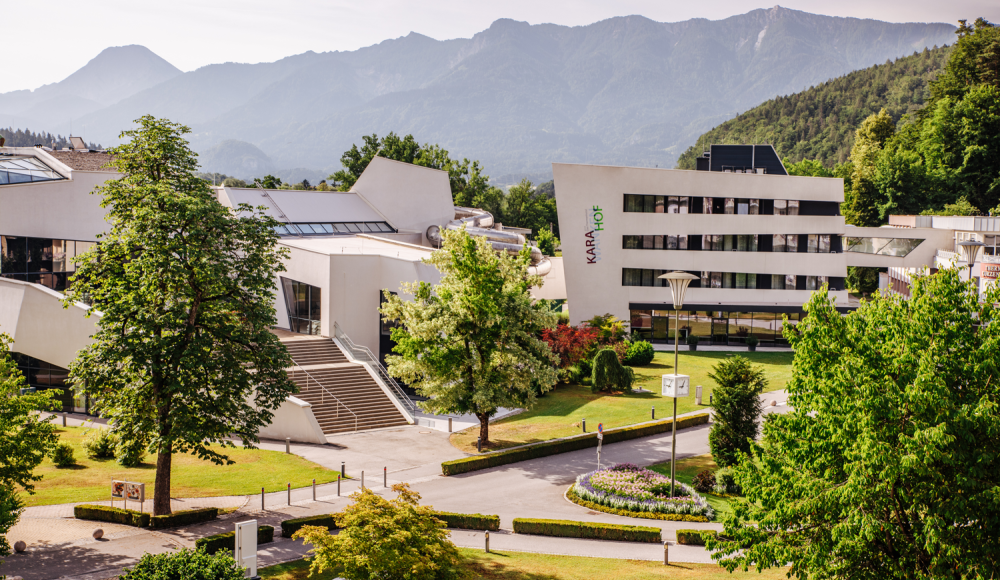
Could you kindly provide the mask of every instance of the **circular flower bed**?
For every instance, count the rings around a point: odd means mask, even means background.
[[[653,471],[626,463],[581,475],[572,489],[577,496],[588,502],[607,507],[635,512],[645,512],[702,516],[710,520],[714,518],[714,511],[703,497],[691,487],[679,482],[675,482],[675,495],[670,498],[670,479]]]

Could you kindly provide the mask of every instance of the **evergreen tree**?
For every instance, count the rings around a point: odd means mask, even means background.
[[[759,397],[768,384],[765,372],[759,365],[754,365],[744,356],[732,356],[720,361],[709,375],[717,384],[713,392],[714,421],[709,436],[709,444],[715,463],[721,467],[733,466],[738,462],[740,454],[749,454],[754,441],[758,435],[763,404]]]

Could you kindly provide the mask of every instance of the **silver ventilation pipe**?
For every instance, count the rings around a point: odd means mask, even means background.
[[[531,264],[528,270],[529,274],[543,276],[547,275],[551,270],[552,265],[550,260],[535,246],[527,244],[524,236],[514,232],[505,232],[501,230],[490,229],[494,224],[494,217],[488,212],[481,209],[473,208],[455,207],[456,218],[443,226],[446,229],[453,230],[464,229],[471,235],[485,238],[489,240],[494,250],[498,252],[504,251],[510,254],[518,254],[526,244],[529,248]],[[429,226],[425,236],[433,243],[439,247],[443,240],[440,226]]]

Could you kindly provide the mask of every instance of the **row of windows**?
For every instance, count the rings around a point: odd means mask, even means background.
[[[661,235],[623,235],[623,249],[686,250],[772,252],[791,252],[828,253],[840,251],[840,237],[836,235],[820,234],[768,234],[756,235],[699,235],[683,236]]]
[[[834,202],[805,202],[797,200],[779,200],[744,198],[671,196],[624,194],[624,211],[633,213],[714,214],[757,215],[839,215],[839,206]]]
[[[816,290],[829,283],[832,289],[837,290],[843,289],[842,279],[831,280],[828,276],[815,276],[747,273],[717,272],[704,271],[693,273],[700,276],[698,280],[693,280],[690,287],[697,288],[767,289],[774,290]],[[622,268],[622,286],[631,286],[669,287],[669,282],[658,277],[671,270]]]
[[[304,223],[279,225],[275,229],[279,235],[318,235],[372,233],[395,233],[394,229],[386,222],[343,222],[339,223]]]
[[[73,261],[75,257],[89,250],[96,243],[68,240],[50,239],[19,236],[0,236],[0,273],[7,274],[45,273],[56,272],[72,272],[76,269]]]
[[[755,335],[763,346],[770,344],[781,345],[788,344],[782,335],[782,328],[787,324],[792,326],[796,325],[804,314],[793,313],[704,311],[680,311],[679,316],[679,333],[682,341],[690,335],[701,337],[703,344],[743,344],[748,336]],[[646,340],[659,341],[673,341],[675,333],[674,311],[654,310],[630,310],[631,332]],[[787,323],[783,320],[785,316],[789,317]]]

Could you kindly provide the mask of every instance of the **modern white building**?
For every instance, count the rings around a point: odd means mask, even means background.
[[[481,210],[453,206],[448,173],[376,157],[349,192],[332,192],[215,187],[218,202],[230,208],[242,203],[263,207],[279,222],[280,244],[288,250],[286,269],[275,278],[277,333],[291,352],[296,365],[288,370],[302,390],[277,412],[275,424],[261,433],[265,436],[320,442],[327,433],[411,423],[416,420],[416,409],[403,387],[389,377],[381,363],[394,345],[378,312],[384,289],[399,293],[402,282],[437,282],[441,274],[425,261],[440,241],[440,229],[465,227],[473,235],[487,236],[498,251],[517,251],[527,242],[522,234],[493,223],[492,216]],[[97,185],[120,176],[104,167],[110,157],[100,152],[50,151],[43,148],[0,149],[0,331],[12,335],[18,363],[32,387],[61,389],[65,409],[87,412],[87,400],[75,400],[65,388],[68,365],[89,342],[98,319],[85,317],[85,305],[63,309],[61,300],[74,269],[71,258],[90,247],[107,228],[99,196],[90,194]],[[532,271],[545,277],[545,284],[535,290],[539,298],[565,298],[559,259],[545,257],[534,250]]]
[[[783,314],[795,323],[811,293],[826,284],[842,309],[851,307],[845,285],[847,266],[917,267],[928,263],[948,236],[922,230],[895,229],[889,237],[883,229],[847,227],[839,209],[844,199],[842,179],[789,176],[771,145],[715,145],[699,159],[696,171],[587,165],[553,164],[570,319],[575,324],[607,312],[630,322],[632,332],[659,342],[674,336],[672,298],[667,282],[658,277],[676,269],[698,276],[688,289],[680,319],[681,337],[691,333],[712,344],[741,343],[753,333],[763,346],[785,344],[781,334]]]

